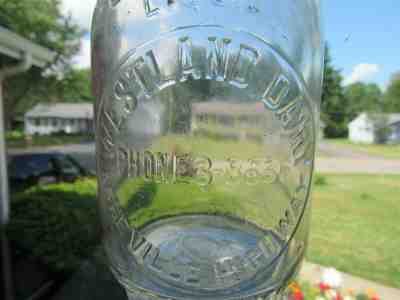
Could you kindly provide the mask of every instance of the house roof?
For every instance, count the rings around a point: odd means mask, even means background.
[[[389,114],[389,124],[391,124],[395,123],[400,122],[400,113],[391,113],[393,114]]]
[[[370,120],[372,120],[375,118],[383,117],[386,118],[388,126],[394,123],[400,122],[400,113],[385,113],[387,114],[379,113],[370,113],[372,114],[367,114],[367,118]]]
[[[354,120],[349,123],[349,125],[355,121],[362,117],[366,117],[367,120],[371,121],[375,118],[383,117],[386,118],[387,122],[388,126],[389,125],[400,122],[400,113],[364,113],[366,112],[359,114]]]
[[[56,103],[54,104],[39,104],[25,114],[25,117],[37,118],[38,117],[56,118],[75,119],[93,119],[94,112],[92,103]]]
[[[266,111],[265,110],[264,106],[261,102],[244,104],[245,103],[235,103],[223,101],[212,101],[208,102],[198,102],[192,104],[192,114],[203,114],[224,115],[231,116],[252,115],[259,115]]]

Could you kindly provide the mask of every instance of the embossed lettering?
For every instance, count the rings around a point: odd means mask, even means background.
[[[112,196],[109,200],[110,200],[110,214],[112,218],[113,224],[113,225],[117,230],[121,232],[125,230],[129,229],[129,225],[123,212],[121,208]]]
[[[309,138],[309,130],[308,130],[311,126],[311,120],[308,115],[305,111],[305,103],[303,99],[299,96],[279,110],[276,113],[277,116],[282,123],[284,129],[284,133],[290,138],[291,142],[291,154],[293,159],[292,163],[296,165],[304,156],[310,145],[312,139]]]
[[[292,213],[290,209],[286,209],[284,213],[284,216],[279,220],[278,224],[275,229],[276,229],[276,232],[280,235],[282,239],[286,239],[288,236],[290,232],[290,229],[295,225],[294,223],[294,219]]]
[[[282,74],[281,74],[275,78],[268,86],[262,97],[262,101],[269,109],[274,111],[275,110],[279,108],[281,104],[281,101],[288,95],[289,91],[289,80]]]
[[[251,13],[258,13],[259,11],[259,10],[258,6],[256,2],[258,0],[251,0],[249,1],[250,3],[248,5],[248,11]]]
[[[145,91],[146,98],[150,98],[155,91],[159,90],[161,83],[161,76],[160,69],[153,51],[151,50],[146,53],[146,55],[138,58],[135,62],[135,71],[141,85]]]
[[[179,154],[158,152],[154,153],[148,150],[142,151],[138,151],[121,147],[116,147],[115,158],[116,156],[116,168],[125,174],[128,178],[135,177],[142,177],[148,181],[153,181],[159,183],[195,183],[201,187],[205,187],[212,184],[215,178],[221,176],[226,176],[225,184],[239,184],[242,182],[248,185],[267,184],[273,184],[283,170],[279,162],[268,159],[251,159],[248,161],[241,161],[229,158],[227,161],[221,161],[223,167],[215,167],[212,161],[209,157],[203,155],[195,156],[192,154]]]
[[[140,177],[147,181],[154,181],[158,183],[193,183],[202,187],[210,185],[221,174],[222,180],[239,185],[243,183],[250,185],[278,182],[284,186],[288,180],[288,205],[278,223],[272,229],[275,234],[266,235],[255,248],[239,256],[219,258],[214,265],[202,266],[188,266],[183,260],[177,263],[166,256],[153,244],[130,229],[131,237],[128,247],[130,252],[140,261],[168,279],[191,285],[208,284],[222,286],[228,286],[247,276],[252,276],[261,267],[271,262],[282,249],[281,239],[287,241],[295,227],[305,205],[308,185],[302,178],[294,194],[291,181],[297,173],[293,171],[294,164],[289,164],[286,178],[281,176],[282,166],[272,166],[271,160],[263,159],[218,161],[214,165],[208,157],[202,156],[195,157],[193,153],[185,154],[154,152],[145,149],[140,151],[119,147],[115,139],[128,114],[135,110],[140,101],[147,101],[165,87],[192,79],[197,80],[203,78],[219,81],[243,89],[254,83],[251,79],[253,69],[260,60],[261,48],[254,48],[221,36],[191,36],[186,32],[180,37],[169,37],[178,53],[171,53],[170,65],[164,65],[166,60],[157,60],[159,47],[148,48],[144,51],[139,47],[133,56],[129,58],[120,70],[110,93],[116,108],[114,113],[108,106],[103,107],[102,117],[100,126],[104,131],[103,146],[114,156],[108,155],[107,159],[112,159],[115,164],[108,163],[106,168],[118,169],[116,179],[125,179],[125,177]],[[297,84],[290,75],[277,74],[272,82],[263,86],[264,90],[257,96],[272,113],[281,125],[280,132],[290,144],[288,151],[296,165],[307,153],[307,149],[313,144],[312,117],[305,94],[298,94],[292,97],[298,87],[291,88],[291,84]],[[112,221],[121,231],[129,228],[128,221],[116,199],[109,198]],[[158,13],[160,8],[153,6],[163,1],[144,1],[147,14]],[[205,71],[197,67],[197,59],[204,59],[198,65],[205,65]],[[168,75],[172,80],[166,80],[165,71],[174,73]],[[205,56],[201,46],[207,47]],[[111,187],[106,193],[114,193]],[[112,186],[116,183],[109,177]]]
[[[260,247],[265,250],[267,254],[271,257],[272,257],[278,253],[281,249],[281,247],[277,240],[271,235],[265,235],[263,240],[261,241],[264,243],[260,243]]]
[[[122,0],[111,0],[111,4],[113,7],[117,6],[120,2]]]
[[[302,199],[295,197],[293,197],[290,201],[290,207],[292,211],[295,218],[298,218],[300,216],[301,210],[303,206],[304,203]]]
[[[220,6],[224,6],[225,4],[225,0],[212,0],[215,5]]]
[[[302,113],[301,112],[300,122],[290,136],[292,141],[291,142],[291,150],[293,159],[293,163],[296,164],[303,158],[310,145],[310,143],[308,137],[307,126],[310,121],[310,119]]]
[[[297,119],[302,105],[301,104],[300,97],[299,97],[292,101],[291,101],[286,105],[282,108],[279,109],[276,114],[282,123],[284,129],[291,127],[292,125],[293,127],[293,121]]]
[[[159,249],[146,239],[143,237],[138,236],[137,232],[132,232],[131,235],[130,241],[128,245],[128,249],[131,253],[133,255],[138,259],[139,259],[144,262],[145,261],[149,264],[154,265],[156,260],[159,256]]]
[[[199,6],[199,2],[203,0],[183,0],[183,4],[187,7],[195,10],[196,11],[198,10]]]
[[[235,280],[237,275],[237,271],[234,265],[234,259],[232,258],[224,258],[224,259],[217,261],[216,265],[215,266],[215,270],[217,281],[221,281],[225,283],[230,280]]]
[[[104,120],[102,124],[102,128],[104,132],[104,137],[102,141],[102,143],[104,147],[107,152],[111,152],[114,148],[115,147],[114,136],[119,130],[119,124],[115,123],[114,119],[113,119],[108,111],[103,111]]]
[[[156,168],[155,170],[156,165],[156,161],[155,157],[152,152],[148,151],[145,151],[144,154],[144,178],[148,180],[151,180],[156,174]]]
[[[139,95],[142,88],[138,82],[134,73],[134,70],[128,67],[120,76],[116,83],[114,87],[114,96],[117,101],[123,102],[125,112],[130,113],[135,110],[138,103],[137,95]]]
[[[193,65],[193,52],[191,39],[188,37],[184,37],[179,39],[178,59],[179,73],[179,81],[183,82],[190,78],[197,80],[201,78],[201,74]]]
[[[147,17],[151,17],[157,15],[159,12],[159,8],[154,6],[152,3],[154,1],[150,0],[143,0],[144,2],[144,6],[145,12]]]
[[[231,39],[227,38],[218,39],[217,37],[209,37],[208,40],[210,44],[207,51],[207,60],[208,70],[206,78],[211,80],[222,81],[227,80],[228,70],[228,65],[230,57],[229,46],[231,43]]]
[[[256,64],[258,60],[259,56],[258,51],[252,47],[248,46],[244,44],[241,44],[238,54],[235,60],[232,65],[232,69],[231,73],[229,77],[232,78],[230,83],[235,86],[242,89],[249,87],[247,82],[248,76],[252,69]]]
[[[255,269],[259,269],[258,268],[268,262],[265,255],[263,251],[261,251],[257,246],[257,248],[250,252],[247,258],[251,264],[252,264]]]

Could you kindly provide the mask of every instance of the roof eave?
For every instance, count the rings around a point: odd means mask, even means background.
[[[24,53],[29,53],[32,57],[32,65],[42,68],[53,61],[55,60],[56,53],[49,50],[45,48],[35,44],[28,40],[16,34],[1,26],[0,27],[0,54],[6,55],[13,58],[20,60],[24,59]]]

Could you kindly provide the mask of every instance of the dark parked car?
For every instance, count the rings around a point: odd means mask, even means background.
[[[34,153],[32,154],[21,154],[12,156],[8,164],[10,187],[11,191],[17,191],[25,189],[35,185],[43,185],[52,183],[67,182],[73,182],[80,178],[94,175],[90,171],[81,166],[77,161],[70,156],[60,153]]]

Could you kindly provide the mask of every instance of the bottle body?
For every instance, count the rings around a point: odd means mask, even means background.
[[[99,206],[104,227],[104,244],[114,274],[132,297],[181,299],[220,298],[279,297],[285,284],[296,272],[303,256],[307,241],[310,185],[312,177],[322,70],[322,45],[320,40],[318,6],[315,1],[302,1],[298,4],[276,4],[263,1],[122,1],[100,1],[96,9],[92,37],[96,123],[96,149],[99,183]]]

